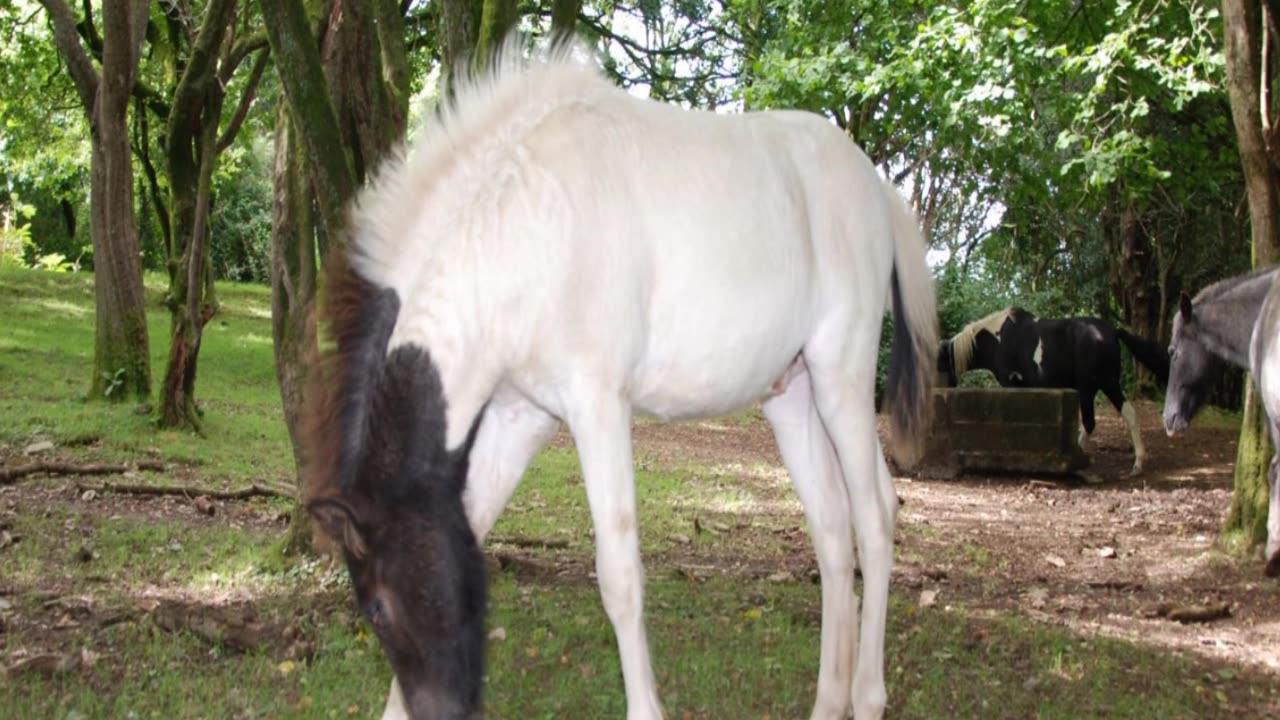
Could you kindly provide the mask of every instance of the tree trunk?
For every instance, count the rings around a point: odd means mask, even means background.
[[[1129,203],[1119,212],[1119,268],[1115,276],[1125,322],[1136,335],[1158,341],[1159,295],[1158,263],[1139,210]],[[1152,399],[1158,393],[1154,376],[1145,366],[1135,362],[1135,395]]]
[[[448,93],[449,79],[460,67],[462,63],[475,49],[480,25],[483,0],[442,0],[441,13],[441,46],[442,68],[441,77],[445,83],[444,88]]]
[[[551,26],[552,32],[558,41],[562,38],[571,38],[575,33],[579,14],[581,10],[582,0],[552,0]],[[750,62],[745,64],[749,66]]]
[[[1261,66],[1263,37],[1261,4],[1253,0],[1223,0],[1227,84],[1249,202],[1255,266],[1271,264],[1276,259],[1280,245],[1280,175],[1268,157],[1261,119],[1272,117],[1272,107],[1260,107],[1262,72]],[[1267,515],[1267,471],[1272,451],[1263,424],[1263,415],[1251,381],[1246,389],[1244,418],[1238,449],[1232,507],[1225,530],[1229,537],[1238,538],[1244,547],[1250,548],[1266,540],[1265,524],[1257,519]]]
[[[149,0],[105,0],[102,13],[102,73],[97,72],[77,33],[74,13],[64,0],[41,0],[54,26],[54,42],[67,65],[86,113],[91,131],[91,178],[90,201],[91,236],[94,249],[96,316],[94,363],[89,398],[145,401],[150,393],[150,358],[136,221],[134,217],[132,159],[129,143],[128,108],[145,32]]]
[[[345,226],[346,205],[355,192],[356,180],[334,107],[330,97],[318,46],[300,0],[259,0],[276,65],[297,131],[306,148],[309,166],[308,171],[323,220],[322,232],[331,238],[340,236]],[[366,66],[359,71],[372,72]]]
[[[302,145],[292,128],[287,105],[281,105],[277,113],[273,175],[273,207],[271,269],[273,346],[283,411],[295,462],[297,484],[301,489],[303,459],[300,452],[300,431],[303,407],[303,390],[308,369],[307,360],[316,354],[314,314],[317,266],[315,235],[304,156]],[[292,553],[302,552],[309,546],[310,536],[306,515],[300,508],[295,514],[285,549]]]
[[[272,243],[273,338],[284,413],[301,482],[302,459],[299,442],[303,389],[310,359],[316,352],[316,330],[313,309],[317,301],[317,252],[322,240],[340,243],[346,231],[346,210],[358,186],[403,136],[407,125],[408,72],[402,15],[388,7],[349,0],[335,0],[325,21],[324,61],[299,0],[260,0],[288,104],[277,117]],[[310,532],[306,513],[296,510],[286,549],[299,551],[309,546]],[[315,222],[311,202],[313,197],[319,210],[319,222]]]
[[[195,401],[196,372],[203,327],[216,312],[216,305],[206,290],[212,287],[209,253],[208,220],[212,189],[212,175],[216,163],[218,131],[224,99],[223,86],[218,82],[217,61],[221,47],[229,40],[228,27],[234,15],[237,0],[212,0],[207,6],[172,99],[166,130],[170,195],[169,210],[173,226],[168,262],[170,285],[167,301],[171,312],[170,349],[157,409],[157,419],[160,427],[188,427],[200,432],[201,424]]]
[[[489,61],[518,18],[516,0],[483,0],[473,63],[477,69],[483,68]]]

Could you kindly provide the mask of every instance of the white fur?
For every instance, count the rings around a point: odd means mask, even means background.
[[[390,347],[411,344],[427,349],[440,372],[447,402],[447,443],[456,448],[483,407],[488,407],[472,454],[466,499],[468,515],[479,538],[491,528],[531,457],[563,419],[578,447],[597,540],[597,570],[603,602],[618,639],[630,720],[661,718],[642,617],[643,579],[638,542],[629,425],[634,411],[666,418],[720,414],[761,400],[805,508],[823,576],[822,649],[814,719],[844,719],[851,703],[857,720],[880,718],[885,702],[883,649],[896,499],[876,434],[873,401],[877,343],[892,270],[896,268],[911,338],[930,380],[936,344],[934,297],[917,224],[895,191],[845,135],[818,116],[793,111],[721,117],[636,99],[611,86],[591,68],[562,54],[528,64],[505,61],[493,79],[459,84],[457,105],[361,197],[355,219],[356,270],[377,285],[394,288],[403,304]],[[851,525],[862,560],[865,610],[858,638]]]
[[[1261,403],[1267,416],[1268,428],[1273,448],[1280,448],[1280,339],[1277,335],[1280,321],[1280,274],[1277,273],[1263,302],[1253,329],[1249,350],[1250,367],[1259,391]],[[1269,559],[1280,550],[1280,473],[1277,469],[1277,464],[1280,460],[1280,451],[1275,451],[1268,471],[1269,495],[1265,559]]]

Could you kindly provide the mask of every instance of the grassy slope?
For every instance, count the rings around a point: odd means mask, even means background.
[[[389,676],[375,642],[351,615],[339,575],[315,563],[285,568],[276,556],[278,533],[131,515],[97,515],[71,500],[43,510],[19,507],[15,527],[25,540],[0,552],[0,578],[17,613],[37,613],[50,586],[62,594],[92,594],[100,605],[129,607],[156,591],[204,597],[217,593],[253,597],[265,617],[294,618],[316,640],[317,654],[310,663],[292,664],[268,653],[236,654],[214,648],[190,635],[165,633],[148,621],[73,631],[69,648],[91,648],[102,657],[92,669],[51,678],[29,673],[0,684],[0,717],[243,718],[378,717]],[[218,485],[292,476],[272,372],[267,292],[252,286],[222,286],[224,310],[207,333],[198,392],[206,412],[208,439],[155,430],[132,408],[83,403],[92,328],[91,278],[0,269],[0,442],[16,448],[38,436],[54,439],[68,456],[80,459],[132,458],[149,453],[185,462],[190,481]],[[1262,717],[1276,702],[1273,680],[1127,643],[1078,637],[1020,619],[972,617],[961,608],[920,610],[909,598],[895,596],[887,641],[891,717],[1104,718]],[[789,718],[806,716],[816,674],[818,588],[811,584],[720,578],[692,583],[653,559],[649,561],[648,616],[663,700],[672,718]],[[506,631],[506,640],[492,642],[487,707],[494,718],[620,718],[624,710],[612,635],[590,581],[526,580],[509,571],[494,571],[490,623]],[[553,447],[541,455],[494,534],[567,538],[560,557],[590,566],[585,504],[573,452]],[[726,494],[715,469],[689,466],[640,470],[644,550],[659,558],[702,506],[749,507],[751,499]],[[155,301],[159,279],[148,281],[156,374],[166,348],[166,317]],[[71,537],[85,539],[99,556],[88,566],[69,563]],[[32,637],[0,633],[0,666]],[[751,520],[767,527],[800,523],[791,510],[783,517],[765,511]],[[783,550],[770,544],[767,531],[752,540],[751,553],[766,559]],[[735,542],[712,535],[697,535],[693,546]]]

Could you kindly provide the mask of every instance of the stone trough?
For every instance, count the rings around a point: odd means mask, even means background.
[[[953,478],[967,472],[1034,475],[1064,475],[1079,472],[1088,466],[1088,458],[1078,445],[1079,401],[1075,390],[992,388],[950,388],[934,390],[934,416],[924,456],[915,470],[922,477]]]

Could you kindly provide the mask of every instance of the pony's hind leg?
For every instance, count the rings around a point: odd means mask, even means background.
[[[816,699],[812,715],[813,720],[842,720],[847,714],[856,640],[857,597],[853,594],[854,560],[847,492],[835,451],[818,415],[808,374],[802,372],[792,377],[782,392],[764,401],[763,411],[773,429],[781,455],[805,510],[821,573],[822,607],[820,663]]]
[[[855,720],[877,720],[882,717],[887,698],[884,682],[884,638],[887,619],[889,584],[891,574],[896,503],[892,480],[879,449],[874,410],[874,355],[846,357],[837,356],[834,362],[820,361],[807,348],[806,356],[813,379],[817,409],[836,451],[847,490],[863,581],[862,607],[856,666],[851,691]],[[851,338],[874,337],[875,327],[864,333],[852,332],[849,347],[859,347]]]
[[[621,663],[626,695],[628,720],[660,720],[663,716],[658,699],[643,620],[643,570],[640,556],[630,433],[630,408],[622,401],[619,392],[575,393],[567,420],[579,454],[596,538],[596,569],[603,605],[615,631]]]
[[[1109,388],[1104,387],[1102,391],[1121,415],[1124,420],[1129,431],[1134,452],[1134,461],[1130,475],[1139,475],[1143,470],[1146,454],[1136,413],[1134,406],[1125,397],[1121,388],[1117,385]]]
[[[1265,548],[1265,571],[1268,577],[1280,577],[1280,451],[1272,457],[1268,470],[1269,492],[1267,526],[1267,540]],[[1280,420],[1268,420],[1273,447],[1280,447]]]

